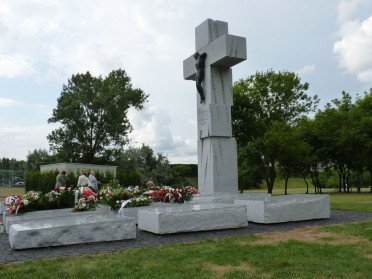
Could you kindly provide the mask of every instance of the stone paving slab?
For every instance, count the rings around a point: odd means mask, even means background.
[[[126,250],[134,248],[145,247],[151,247],[166,244],[197,241],[209,238],[217,238],[266,232],[284,231],[296,228],[316,226],[321,226],[362,221],[372,221],[372,212],[345,211],[337,210],[332,210],[330,219],[313,220],[307,221],[275,224],[260,224],[250,223],[248,227],[243,228],[198,232],[173,234],[169,235],[158,235],[143,231],[137,229],[137,234],[136,239],[119,241],[71,245],[67,246],[30,249],[18,251],[12,250],[9,243],[7,234],[0,234],[0,263],[8,263],[12,262],[54,257],[90,254],[105,252]]]

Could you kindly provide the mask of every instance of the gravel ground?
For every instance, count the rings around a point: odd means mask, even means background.
[[[8,235],[4,234],[0,234],[0,263],[6,263],[36,259],[87,254],[111,251],[119,251],[134,248],[156,246],[164,244],[187,242],[195,241],[210,238],[217,238],[247,234],[266,232],[283,231],[297,228],[313,226],[320,226],[361,221],[365,221],[372,220],[372,212],[348,211],[332,210],[330,219],[315,220],[307,221],[265,225],[260,224],[250,223],[247,228],[230,229],[214,231],[182,233],[167,235],[158,235],[143,231],[137,229],[137,238],[133,240],[128,240],[72,245],[66,246],[29,249],[17,251],[12,250],[9,244]]]

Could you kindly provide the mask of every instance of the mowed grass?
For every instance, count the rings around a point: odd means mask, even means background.
[[[356,211],[368,211],[372,212],[372,193],[332,193],[330,194],[331,202],[331,209],[347,210]]]
[[[15,279],[25,278],[32,279],[55,278],[144,278],[198,278],[202,279],[213,278],[371,278],[372,270],[372,222],[350,224],[317,228],[304,228],[281,232],[267,233],[219,239],[210,239],[198,242],[167,245],[151,248],[131,249],[127,251],[63,258],[47,259],[0,265],[0,278]]]
[[[362,211],[368,211],[372,212],[372,193],[370,193],[370,188],[362,188],[362,193],[357,193],[354,188],[352,193],[338,193],[337,189],[331,188],[323,189],[323,193],[329,194],[331,202],[331,209],[341,210]],[[306,193],[306,185],[303,179],[297,178],[290,178],[288,185],[288,194],[302,194]],[[284,180],[276,179],[273,191],[273,195],[284,195]],[[262,184],[260,189],[257,189],[245,191],[247,193],[251,193],[258,192],[263,193],[267,192],[266,185]],[[309,186],[309,193],[312,194],[314,193],[314,188],[308,180]]]
[[[23,187],[0,187],[0,201],[3,201],[4,198],[10,195],[21,195],[25,194],[25,188]]]

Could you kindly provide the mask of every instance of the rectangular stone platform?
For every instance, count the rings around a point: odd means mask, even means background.
[[[4,212],[6,208],[4,202],[0,202],[0,215],[4,213],[2,212]]]
[[[242,205],[227,204],[221,203],[210,203],[206,204],[182,204],[175,206],[167,206],[155,208],[139,210],[138,215],[138,225],[139,229],[158,234],[170,234],[174,233],[213,230],[246,227],[248,224],[246,216],[246,206]]]
[[[247,206],[247,212],[248,220],[257,223],[263,223],[267,224],[274,223],[279,223],[295,221],[330,218],[330,200],[329,195],[301,194],[296,194],[292,195],[285,195],[273,196],[269,195],[261,196],[247,196],[234,199],[234,204],[245,205]]]
[[[3,219],[4,227],[7,234],[11,225],[15,224],[19,224],[33,220],[42,220],[54,218],[58,218],[71,216],[82,215],[80,216],[87,215],[94,215],[100,212],[108,212],[111,208],[105,205],[101,205],[94,210],[90,211],[76,212],[72,212],[72,208],[48,210],[35,211],[13,215],[4,214]]]
[[[134,219],[129,217],[118,217],[113,213],[98,215],[78,215],[70,217],[47,219],[40,219],[34,220],[20,224],[14,224],[10,226],[9,233],[9,241],[12,249],[23,249],[43,247],[56,246],[84,243],[121,240],[128,239],[132,239],[136,237],[136,227]]]
[[[119,217],[120,216],[124,216],[134,218],[136,224],[138,224],[138,214],[139,210],[144,210],[148,209],[151,210],[151,208],[158,207],[177,206],[178,204],[167,203],[161,202],[156,202],[151,205],[147,206],[134,207],[130,208],[124,208],[121,213],[117,213]]]
[[[209,194],[198,194],[194,196],[190,203],[192,204],[195,203],[229,203],[233,204],[235,199],[237,199],[247,197],[257,197],[266,196],[269,194],[259,193],[252,193],[248,194],[244,193],[245,194],[235,193],[237,194],[231,193],[225,193],[217,192],[219,193]]]

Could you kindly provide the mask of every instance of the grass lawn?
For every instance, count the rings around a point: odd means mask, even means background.
[[[350,224],[317,228],[304,228],[283,232],[266,233],[219,239],[210,239],[198,242],[168,245],[151,248],[131,249],[127,251],[65,258],[48,259],[18,263],[0,265],[0,277],[10,279],[26,278],[31,279],[54,278],[145,278],[259,278],[371,278],[372,270],[372,222]]]
[[[369,188],[363,188],[361,193],[354,192],[350,193],[338,193],[336,189],[328,188],[323,190],[322,192],[330,194],[331,204],[331,209],[345,210],[364,211],[372,211],[372,195]],[[288,185],[288,194],[293,194],[306,193],[306,185],[303,179],[297,178],[290,178]],[[284,180],[277,179],[275,183],[273,191],[273,195],[284,195]],[[266,193],[266,185],[261,185],[260,189],[244,191],[249,193],[258,192]],[[314,193],[314,188],[311,186],[309,186],[309,192],[310,194]]]
[[[332,193],[331,195],[330,193],[331,203],[331,209],[349,210],[358,211],[372,211],[372,193]]]
[[[0,201],[3,201],[4,198],[10,195],[21,195],[25,194],[25,188],[23,187],[0,187]]]

